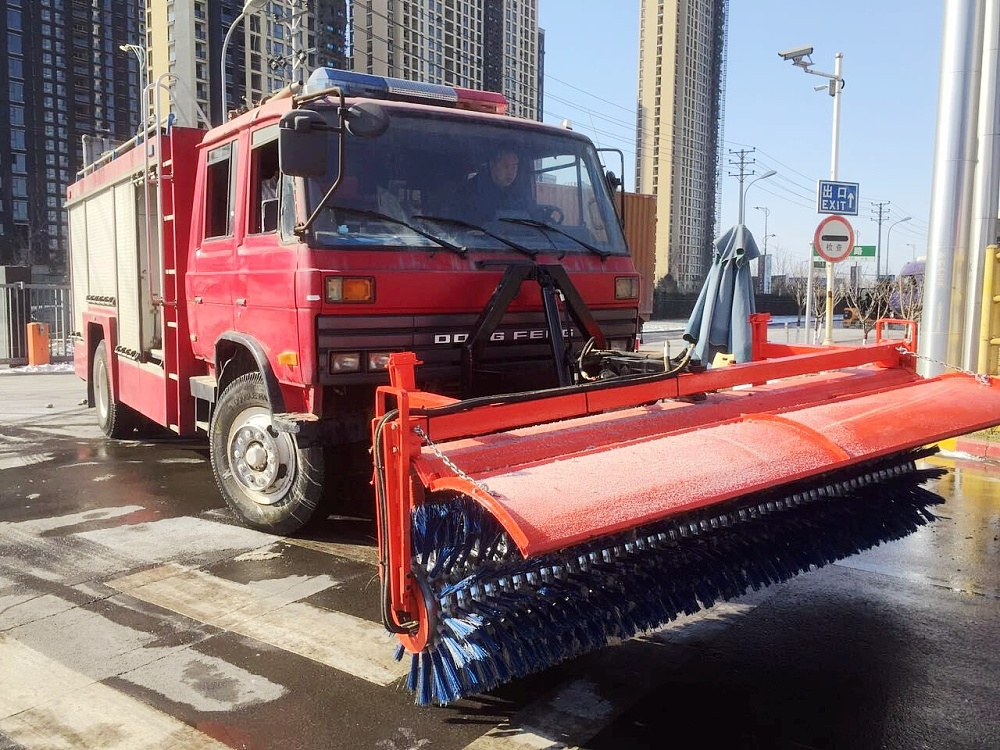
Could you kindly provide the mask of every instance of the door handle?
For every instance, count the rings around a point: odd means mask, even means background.
[[[196,295],[194,298],[194,303],[197,304],[201,304],[203,303],[203,299],[201,295]]]

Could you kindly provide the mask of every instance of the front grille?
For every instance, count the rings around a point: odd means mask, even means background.
[[[319,379],[322,384],[337,384],[387,382],[385,372],[336,374],[329,372],[329,356],[331,352],[361,352],[363,366],[366,361],[365,352],[413,351],[424,364],[417,368],[418,379],[456,382],[460,380],[462,347],[479,318],[478,314],[383,316],[320,316],[317,321]],[[550,368],[551,353],[544,316],[541,312],[507,313],[495,331],[478,364],[498,373]],[[636,329],[637,309],[590,311],[607,338],[633,340]],[[563,328],[579,348],[583,342],[581,333],[570,323]]]

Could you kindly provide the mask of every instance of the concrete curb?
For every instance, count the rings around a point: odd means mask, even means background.
[[[955,440],[955,450],[971,455],[978,458],[1000,460],[1000,442],[996,442],[977,438],[960,437]]]

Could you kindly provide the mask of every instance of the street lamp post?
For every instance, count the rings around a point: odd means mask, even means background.
[[[227,97],[225,82],[226,60],[227,49],[232,35],[236,27],[239,23],[246,15],[255,13],[261,10],[266,6],[267,0],[246,0],[241,11],[231,24],[226,34],[222,47],[220,59],[220,88],[221,114],[222,122],[226,121]]]
[[[775,236],[768,233],[768,222],[770,211],[768,207],[754,206],[754,210],[760,210],[764,215],[763,253],[760,262],[761,292],[766,294],[770,291],[768,282],[767,269],[767,241],[770,236]]]
[[[892,223],[888,228],[886,241],[885,264],[885,275],[889,276],[889,251],[891,232],[893,228],[898,224],[911,220],[912,217],[907,216]]]
[[[130,52],[134,54],[138,60],[139,80],[140,118],[140,129],[144,128],[148,114],[148,106],[146,96],[146,76],[148,60],[145,48],[139,45],[126,43],[119,45],[119,49],[124,52]]]
[[[836,181],[838,172],[839,142],[840,101],[843,86],[842,67],[843,53],[836,53],[834,70],[832,74],[812,69],[811,55],[813,51],[813,47],[800,47],[777,53],[781,58],[804,70],[804,72],[829,79],[827,89],[833,100],[833,113],[830,180]],[[832,325],[833,303],[834,263],[827,262],[826,321],[824,345],[832,345],[833,341]],[[810,255],[810,280],[812,271]]]
[[[745,224],[745,198],[751,186],[757,182],[772,177],[777,174],[776,170],[770,170],[750,181],[747,185],[745,189],[741,190],[739,202],[739,224]]]

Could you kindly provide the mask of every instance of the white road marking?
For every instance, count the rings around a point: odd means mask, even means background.
[[[126,525],[78,533],[75,537],[99,544],[117,552],[126,554],[138,562],[157,563],[176,558],[180,555],[188,557],[231,550],[247,551],[274,543],[278,537],[253,530],[190,517],[175,517],[145,523]]]
[[[4,455],[0,456],[0,471],[15,468],[21,468],[52,460],[53,454],[32,454],[23,455]]]
[[[59,529],[67,528],[89,522],[108,520],[144,510],[144,506],[134,505],[121,506],[97,509],[59,516],[16,522],[0,522],[0,530],[6,527],[22,533],[37,535]]]
[[[168,747],[174,750],[227,750],[225,746],[190,726],[139,701],[70,669],[9,637],[0,635],[0,707],[0,732],[12,741],[28,748],[43,748],[54,750],[78,750],[85,747],[106,750],[151,750]]]
[[[380,625],[360,618],[295,601],[313,593],[300,582],[283,592],[262,592],[256,587],[240,584],[175,564],[170,564],[110,581],[108,585],[131,596],[206,624],[246,636],[313,660],[374,684],[389,685],[408,671],[408,662],[396,662],[393,657],[394,642]]]

